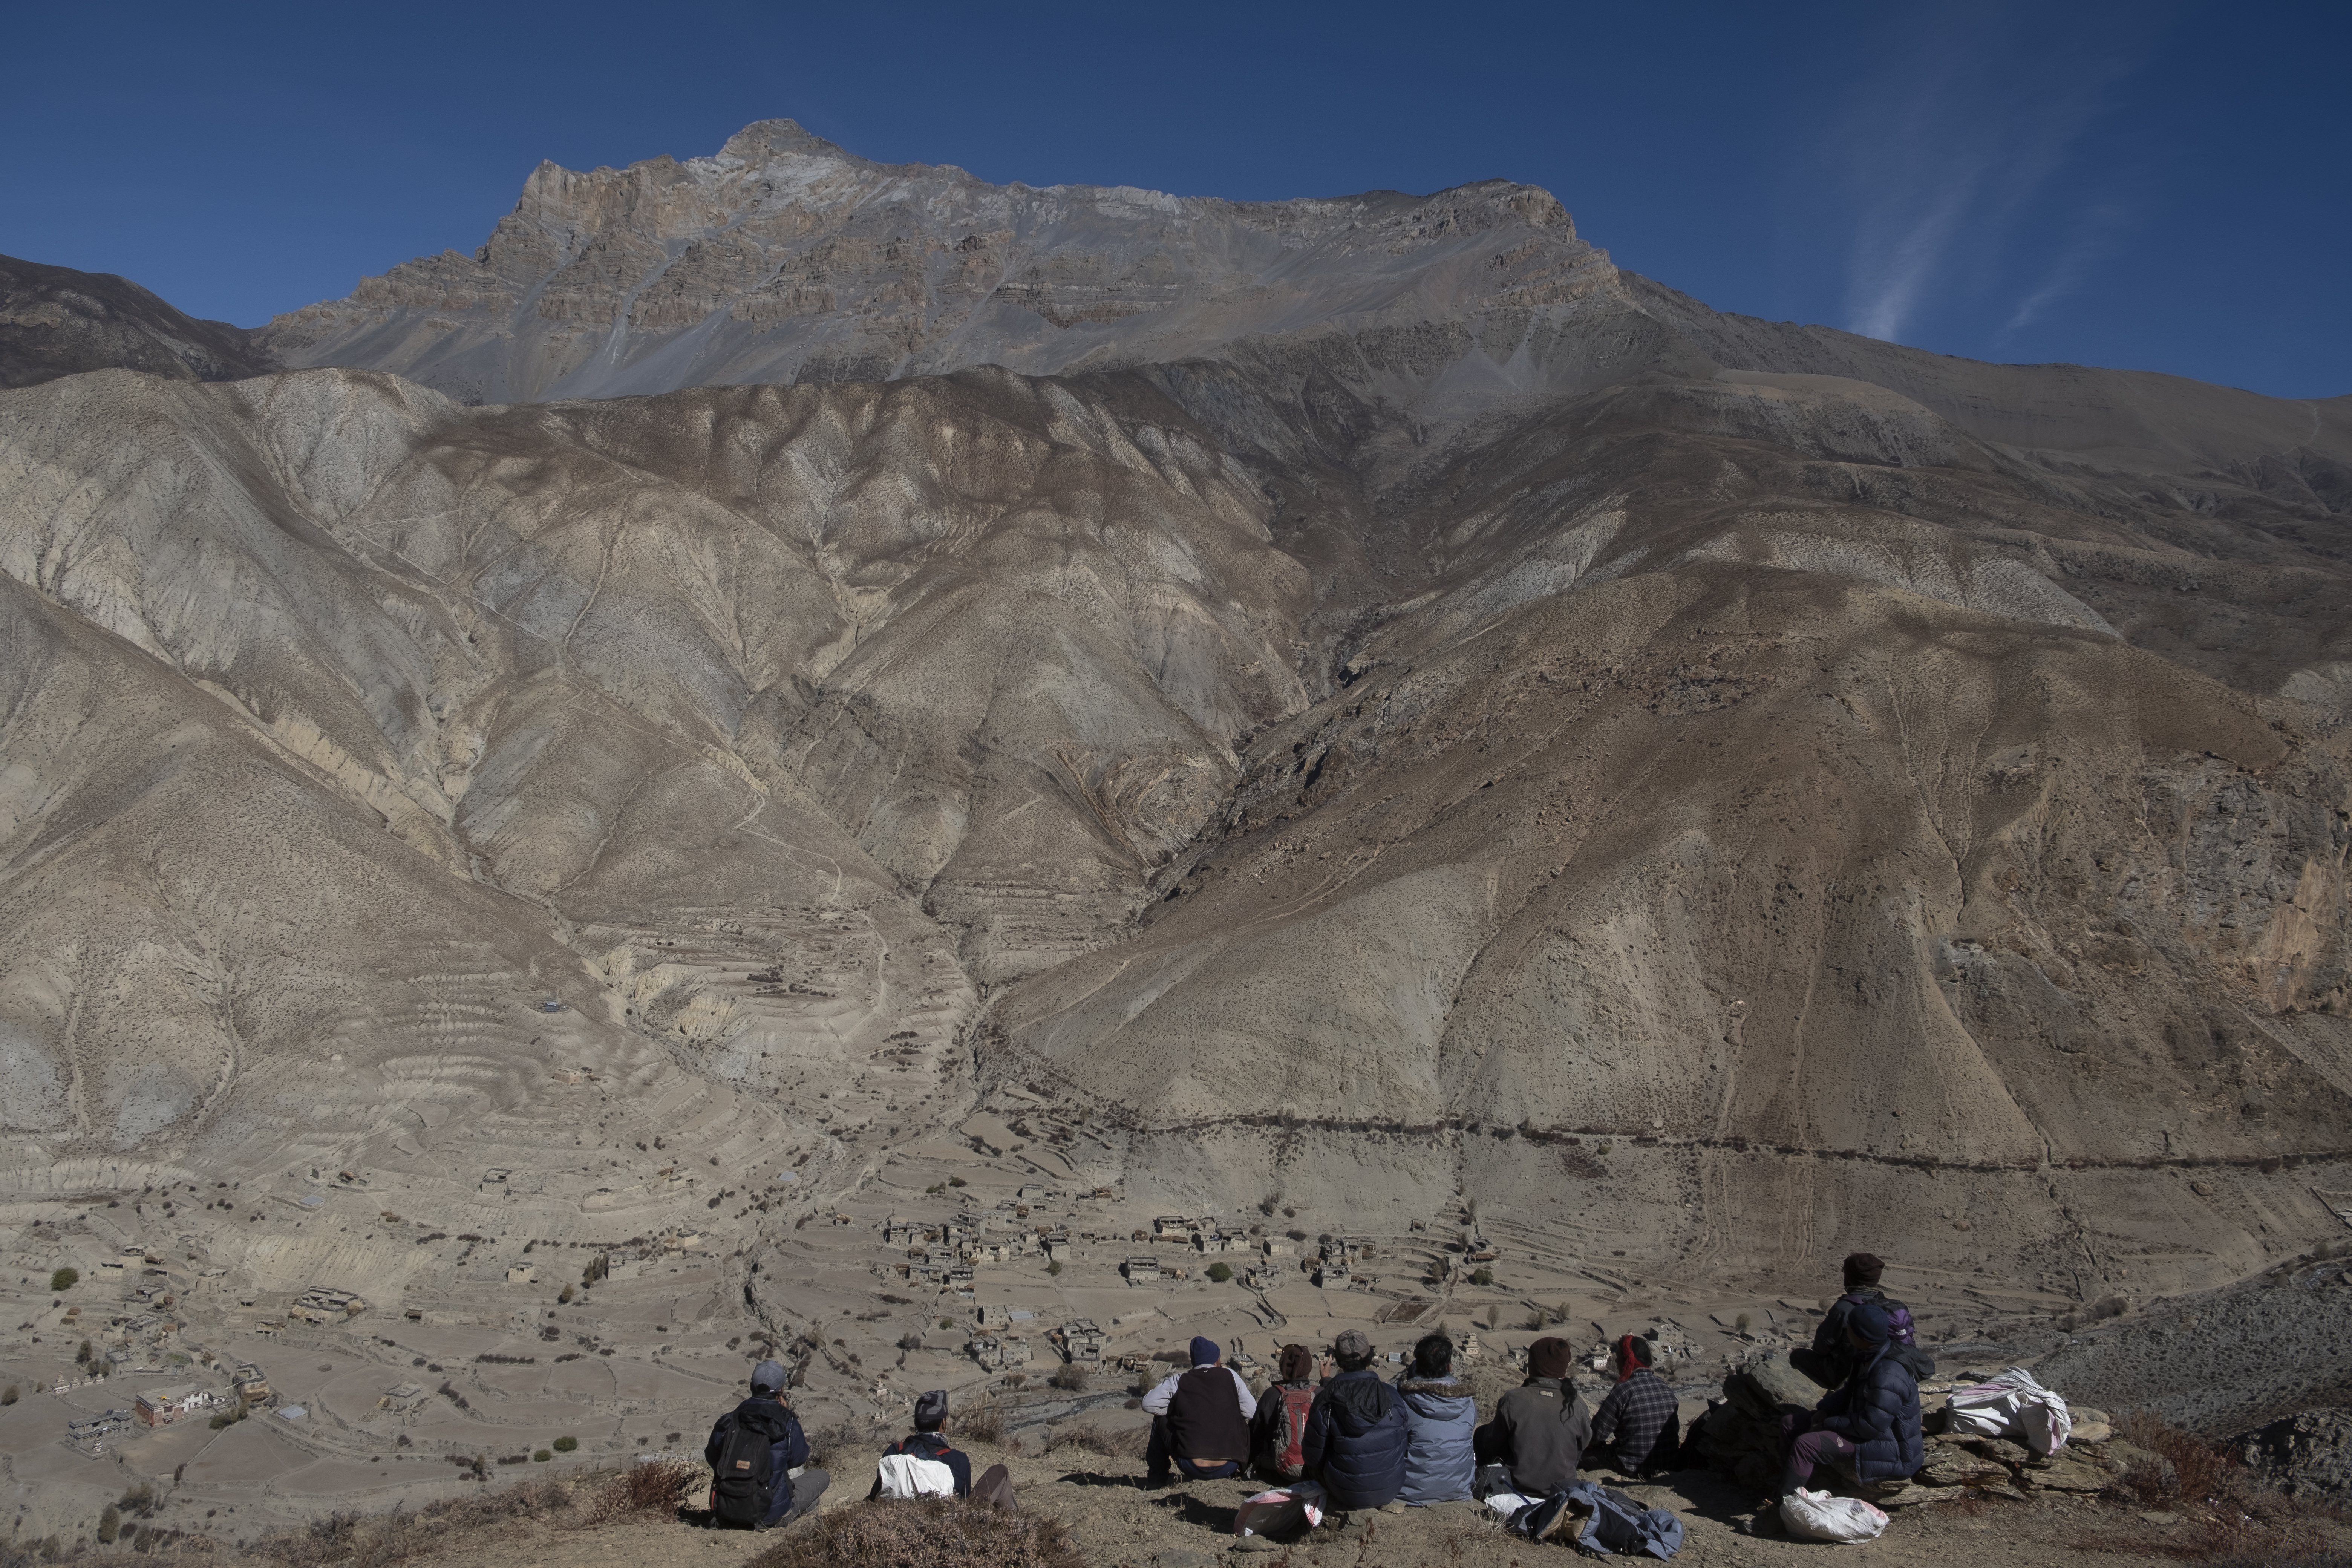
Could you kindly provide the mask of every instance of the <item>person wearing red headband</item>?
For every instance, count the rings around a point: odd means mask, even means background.
[[[1617,1342],[1611,1359],[1617,1383],[1601,1401],[1592,1419],[1591,1439],[1585,1448],[1582,1468],[1612,1468],[1631,1479],[1677,1468],[1679,1461],[1678,1399],[1652,1368],[1654,1353],[1650,1340],[1628,1334]]]

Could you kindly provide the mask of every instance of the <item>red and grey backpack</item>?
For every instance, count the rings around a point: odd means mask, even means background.
[[[1286,1476],[1296,1477],[1303,1473],[1305,1465],[1303,1448],[1304,1435],[1316,1394],[1314,1387],[1298,1388],[1279,1384],[1268,1392],[1266,1398],[1280,1400],[1280,1422],[1274,1435],[1274,1449],[1270,1464]]]

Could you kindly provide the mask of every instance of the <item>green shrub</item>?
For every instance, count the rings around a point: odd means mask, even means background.
[[[1495,1276],[1492,1268],[1481,1268],[1470,1275],[1470,1283],[1476,1286],[1485,1287],[1494,1285]]]
[[[77,1270],[68,1266],[56,1269],[51,1277],[50,1285],[51,1291],[62,1291],[69,1289],[79,1282],[79,1277]]]
[[[535,1450],[530,1458],[535,1462],[547,1462],[552,1459],[551,1451],[544,1447]]]
[[[0,1390],[0,1407],[13,1405],[22,1398],[20,1385],[11,1383],[4,1390]]]
[[[1230,1266],[1222,1261],[1211,1264],[1206,1271],[1208,1279],[1221,1284],[1230,1281],[1234,1276],[1234,1272]]]
[[[1063,1272],[1063,1266],[1060,1261],[1056,1260],[1048,1263],[1045,1272],[1050,1276],[1057,1276]]]
[[[118,1539],[121,1528],[121,1516],[117,1508],[110,1504],[104,1508],[100,1515],[96,1530],[96,1540],[102,1544],[111,1544]]]
[[[566,1284],[561,1290],[558,1297],[559,1305],[570,1304],[575,1298],[575,1292],[572,1286]]]
[[[560,1453],[568,1453],[576,1450],[580,1445],[576,1436],[567,1435],[555,1439],[552,1444],[553,1450]]]
[[[951,1187],[962,1187],[968,1184],[964,1178],[958,1176],[950,1176],[948,1180],[948,1185]]]

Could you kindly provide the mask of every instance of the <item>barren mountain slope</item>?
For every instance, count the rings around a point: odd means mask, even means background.
[[[89,370],[117,366],[137,369],[171,379],[216,381],[256,375],[278,368],[269,355],[256,347],[246,331],[228,323],[192,319],[127,279],[0,257],[0,387],[26,385]]]
[[[1756,1279],[1907,1214],[2007,1210],[1997,1234],[1952,1230],[1941,1260],[2014,1269],[2065,1293],[2229,1274],[2329,1222],[2306,1184],[2339,1158],[2352,1073],[2345,1006],[2344,575],[2329,516],[2244,484],[2084,471],[1986,444],[1885,388],[1815,376],[1649,374],[1446,441],[1360,405],[1223,398],[1248,372],[1185,366],[1055,381],[991,371],[871,386],[712,389],[603,403],[468,410],[385,376],[324,371],[210,389],[110,373],[9,395],[6,570],[43,637],[18,640],[9,1014],[22,1157],[277,1158],[258,1125],[324,1160],[412,1161],[481,1130],[467,1073],[527,1088],[590,1072],[680,1073],[710,1118],[691,1146],[856,1173],[899,1133],[955,1120],[977,988],[1008,982],[980,1045],[985,1072],[1097,1135],[1056,1157],[1085,1180],[1224,1205],[1283,1185],[1402,1224],[1467,1187],[1571,1251],[1593,1245],[1712,1277]],[[312,850],[358,822],[404,897]],[[404,1100],[373,1079],[341,1102],[306,1083],[399,1063]],[[111,661],[98,679],[29,652],[68,634]],[[153,705],[198,714],[205,748],[182,747]],[[2211,1202],[2181,1196],[2191,1164],[2233,1184]],[[227,760],[284,804],[257,815]],[[1228,416],[1214,433],[1176,405],[1179,394]],[[903,1047],[941,1076],[905,1086]]]
[[[1606,1247],[1665,1270],[1770,1281],[1790,1261],[1869,1244],[1897,1215],[1907,1258],[1992,1270],[2063,1292],[2174,1288],[2259,1266],[2280,1232],[2309,1237],[2336,1223],[2308,1188],[2342,1164],[2352,1092],[2345,874],[2352,822],[2345,755],[2343,524],[2207,476],[2194,507],[2130,479],[2058,470],[1978,443],[1918,405],[1855,383],[1733,373],[1704,384],[1654,378],[1589,395],[1426,471],[1391,497],[1433,583],[1337,650],[1345,689],[1254,742],[1233,808],[1155,883],[1164,893],[1140,934],[1018,985],[990,1016],[1000,1082],[1084,1106],[1129,1130],[1125,1160],[1208,1206],[1281,1189],[1299,1203],[1417,1213],[1454,1188],[1528,1220],[1572,1253]]]
[[[854,1085],[911,1053],[943,1061],[982,979],[1026,971],[1089,944],[1130,909],[1145,870],[1215,811],[1234,777],[1232,738],[1302,705],[1283,629],[1298,619],[1305,574],[1269,549],[1234,471],[1143,388],[1127,421],[1061,387],[992,374],[885,388],[711,391],[651,402],[467,412],[389,377],[331,371],[204,388],[111,372],[0,398],[12,720],[7,731],[9,1118],[17,1166],[93,1160],[276,1163],[261,1122],[324,1159],[400,1163],[421,1142],[486,1136],[468,1083],[485,1075],[527,1102],[550,1074],[688,1072],[698,1094],[826,1089],[828,1130],[764,1131],[735,1151],[842,1152],[827,1136],[877,1119]]]

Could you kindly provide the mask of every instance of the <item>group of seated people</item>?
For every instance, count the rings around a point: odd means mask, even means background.
[[[1188,1367],[1150,1388],[1140,1405],[1153,1419],[1146,1459],[1148,1486],[1252,1475],[1276,1485],[1316,1480],[1334,1511],[1419,1506],[1507,1492],[1541,1498],[1575,1484],[1580,1471],[1640,1478],[1680,1468],[1678,1396],[1654,1369],[1651,1341],[1629,1334],[1611,1347],[1612,1387],[1591,1412],[1570,1380],[1573,1353],[1567,1341],[1548,1335],[1528,1346],[1526,1381],[1501,1397],[1491,1420],[1478,1424],[1475,1400],[1454,1373],[1454,1342],[1442,1332],[1424,1336],[1393,1384],[1377,1375],[1368,1337],[1353,1329],[1336,1336],[1319,1378],[1314,1353],[1299,1343],[1283,1346],[1275,1380],[1255,1394],[1212,1339],[1191,1340]],[[1783,1417],[1785,1464],[1779,1497],[1784,1500],[1824,1464],[1863,1483],[1911,1476],[1925,1462],[1917,1383],[1935,1364],[1913,1343],[1908,1310],[1876,1289],[1884,1265],[1866,1253],[1844,1260],[1845,1291],[1826,1313],[1811,1347],[1791,1353],[1793,1365],[1830,1389],[1812,1412]],[[776,1529],[808,1512],[830,1483],[826,1472],[808,1466],[809,1446],[782,1397],[786,1369],[764,1360],[752,1371],[751,1396],[715,1426],[706,1454],[714,1469],[713,1514],[716,1521]],[[1007,1510],[1014,1506],[1008,1473],[1000,1463],[973,1481],[969,1458],[947,1440],[948,1394],[935,1389],[916,1401],[913,1434],[885,1451],[869,1498],[971,1497]]]
[[[1273,1484],[1316,1480],[1334,1510],[1419,1506],[1507,1491],[1541,1498],[1575,1484],[1580,1472],[1642,1478],[1681,1468],[1678,1396],[1654,1370],[1652,1342],[1629,1334],[1611,1347],[1611,1388],[1590,1411],[1570,1378],[1574,1356],[1569,1342],[1548,1335],[1528,1346],[1526,1381],[1501,1397],[1490,1420],[1478,1424],[1474,1398],[1453,1373],[1454,1342],[1432,1333],[1414,1345],[1410,1364],[1392,1384],[1374,1373],[1369,1339],[1350,1329],[1335,1339],[1319,1381],[1313,1353],[1297,1343],[1283,1347],[1275,1381],[1255,1395],[1209,1339],[1191,1342],[1191,1370],[1167,1378],[1146,1395],[1142,1408],[1154,1416],[1146,1484],[1252,1474]],[[1791,1362],[1829,1391],[1813,1411],[1784,1418],[1785,1468],[1779,1496],[1786,1498],[1824,1463],[1863,1483],[1909,1476],[1924,1462],[1916,1380],[1935,1365],[1912,1342],[1908,1310],[1878,1291],[1881,1260],[1858,1253],[1844,1263],[1845,1291],[1826,1313],[1811,1348],[1794,1352]]]

